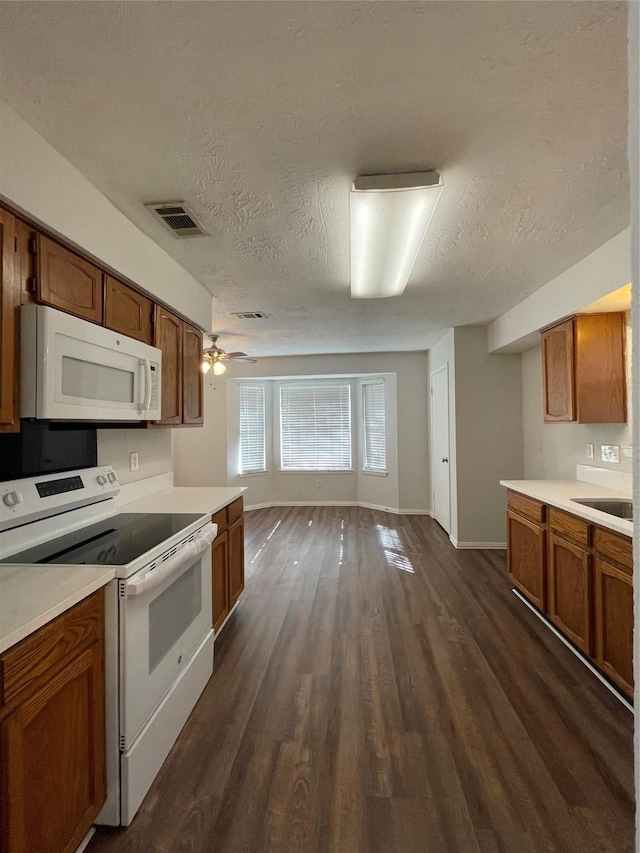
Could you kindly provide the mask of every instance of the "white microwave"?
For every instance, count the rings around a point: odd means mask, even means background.
[[[161,416],[161,382],[162,354],[160,350],[134,339],[49,307],[40,305],[26,305],[21,308],[21,417],[52,420],[93,421],[127,421],[158,420]]]

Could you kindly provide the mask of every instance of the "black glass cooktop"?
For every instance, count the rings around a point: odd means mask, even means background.
[[[51,564],[99,564],[121,566],[128,564],[197,521],[202,516],[195,514],[144,514],[122,513],[3,559],[0,563]]]

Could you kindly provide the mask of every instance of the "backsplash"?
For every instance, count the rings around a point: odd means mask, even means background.
[[[172,471],[172,447],[171,430],[163,429],[147,429],[133,428],[129,429],[98,429],[98,465],[109,464],[114,467],[121,483],[132,482]],[[133,451],[138,453],[138,471],[130,472],[130,455]]]

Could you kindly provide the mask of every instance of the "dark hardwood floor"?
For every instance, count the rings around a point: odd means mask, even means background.
[[[366,509],[327,507],[263,509],[247,513],[247,585],[239,606],[216,645],[214,675],[131,826],[124,830],[100,829],[88,848],[91,853],[175,853],[203,851],[214,853],[458,853],[621,853],[634,850],[633,717],[512,593],[505,574],[504,551],[455,551],[438,525],[428,517],[402,517]]]

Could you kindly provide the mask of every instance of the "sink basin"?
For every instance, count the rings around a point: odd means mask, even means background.
[[[597,499],[591,499],[587,498],[581,499],[571,499],[572,501],[627,520],[633,520],[633,504],[631,500],[625,499],[613,499],[609,498]]]

